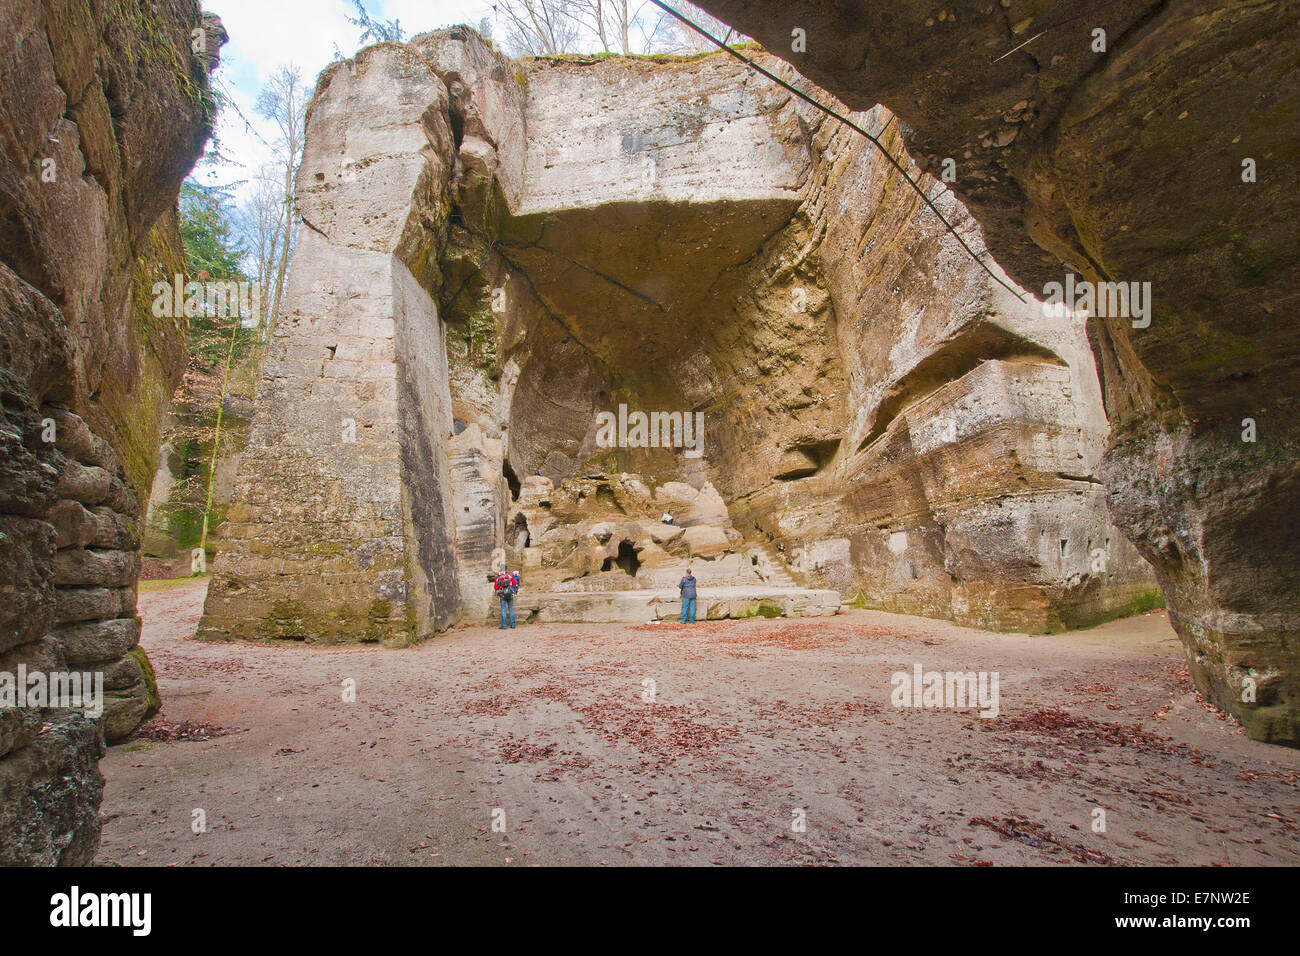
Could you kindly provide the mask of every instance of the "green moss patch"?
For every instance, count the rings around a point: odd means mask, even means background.
[[[152,579],[138,581],[138,593],[161,591],[175,588],[191,586],[199,582],[208,580],[208,575],[195,575],[169,579]]]
[[[147,706],[144,716],[145,720],[157,713],[161,707],[161,698],[158,690],[155,672],[144,648],[138,645],[124,656],[135,660],[140,668],[146,693],[146,700]]]

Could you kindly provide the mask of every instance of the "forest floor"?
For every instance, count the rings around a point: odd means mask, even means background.
[[[914,864],[943,865],[1300,864],[1300,752],[1254,742],[1196,697],[1180,646],[1162,611],[1052,637],[989,633],[938,621],[861,610],[831,618],[640,625],[463,626],[409,650],[194,641],[206,581],[142,590],[143,643],[158,673],[164,711],[101,762],[106,784],[100,863],[112,865],[491,864],[501,865]],[[998,672],[999,712],[894,707],[891,677],[925,670]]]

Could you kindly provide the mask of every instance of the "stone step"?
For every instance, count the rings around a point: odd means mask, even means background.
[[[752,544],[748,546],[748,552],[757,552],[761,553],[760,562],[763,566],[762,571],[758,572],[765,580],[765,584],[772,587],[801,588],[803,583],[796,579],[786,563],[774,550],[769,544]]]
[[[622,591],[582,592],[521,593],[516,599],[516,620],[532,622],[596,622],[639,623],[680,618],[681,604],[676,589],[643,589]],[[696,620],[759,617],[816,617],[837,614],[840,607],[839,591],[778,587],[719,587],[702,589],[697,600]],[[494,605],[492,616],[498,614]]]

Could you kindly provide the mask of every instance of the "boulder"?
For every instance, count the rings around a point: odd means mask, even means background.
[[[690,553],[691,557],[713,557],[727,552],[731,547],[732,543],[723,529],[710,525],[702,525],[685,528],[683,536]]]

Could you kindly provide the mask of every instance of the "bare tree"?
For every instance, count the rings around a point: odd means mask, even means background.
[[[641,11],[648,5],[645,0],[570,0],[573,14],[586,30],[598,36],[603,52],[613,52],[612,47],[624,54],[653,52],[648,36],[638,40],[634,38],[635,28],[641,24]]]
[[[497,0],[492,9],[504,20],[508,49],[514,55],[554,55],[589,51],[596,48],[606,53],[643,54],[666,52],[692,53],[714,49],[713,44],[647,0]],[[726,37],[731,28],[703,10],[682,0],[672,4],[719,39]],[[747,38],[732,32],[728,43],[744,42]]]
[[[300,70],[292,65],[285,65],[269,79],[259,95],[256,106],[260,114],[274,123],[279,134],[275,147],[277,154],[275,162],[283,182],[281,223],[282,227],[275,278],[268,317],[272,326],[279,314],[285,276],[295,242],[298,221],[294,201],[294,178],[301,159],[305,136],[305,119],[308,95]]]
[[[257,322],[263,340],[269,335],[273,325],[272,307],[274,295],[274,284],[279,272],[279,262],[285,252],[285,233],[283,185],[279,180],[280,173],[272,163],[261,167],[252,182],[252,193],[240,208],[238,222],[244,245],[253,263],[253,278],[257,281],[260,307]]]
[[[660,17],[650,34],[652,43],[663,52],[698,53],[718,49],[715,45],[699,33],[667,14],[660,11]],[[731,46],[741,43],[750,42],[750,38],[734,30],[727,24],[686,0],[672,0],[669,5],[713,36]]]
[[[513,55],[555,55],[578,52],[580,39],[583,32],[581,23],[575,15],[573,0],[499,0],[493,7],[506,21],[507,43]]]
[[[631,0],[613,0],[609,4],[611,11],[611,18],[619,38],[621,50],[624,54],[630,54],[634,52],[632,45],[632,27],[640,20],[640,11],[646,4],[642,3],[634,9]],[[651,45],[647,41],[640,52],[651,53]]]
[[[615,0],[572,0],[571,7],[574,16],[586,30],[594,31],[598,36],[603,52],[610,52],[609,38],[606,23],[607,7],[612,4]]]

